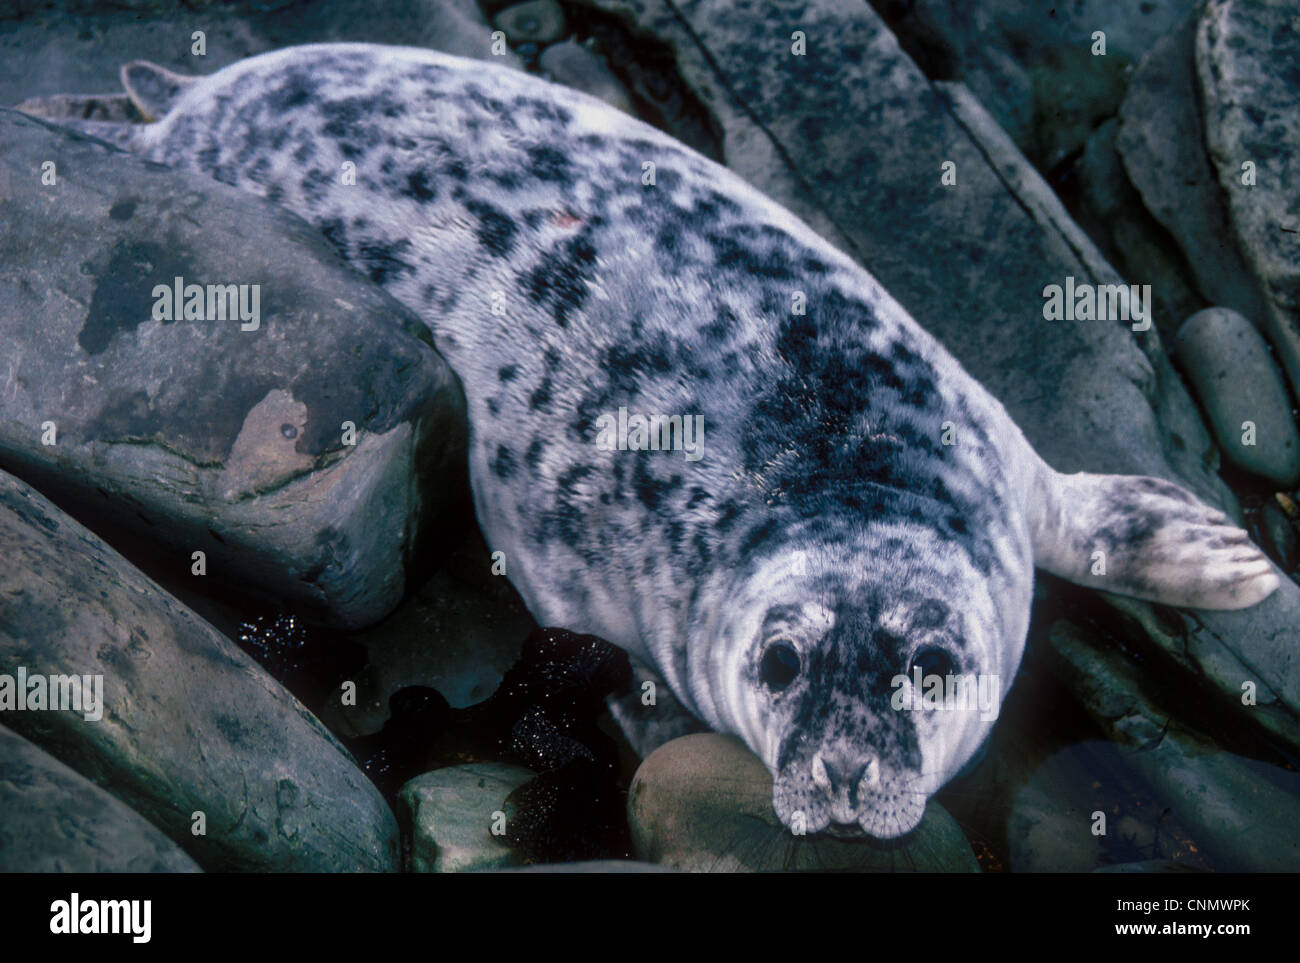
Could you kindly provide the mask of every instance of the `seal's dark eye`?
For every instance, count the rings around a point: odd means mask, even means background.
[[[946,676],[955,673],[955,665],[950,655],[943,649],[930,646],[919,649],[912,658],[908,671],[910,676],[919,668],[923,678],[933,675]]]
[[[769,645],[764,654],[760,670],[761,679],[771,690],[778,691],[788,686],[798,675],[800,667],[799,655],[789,643],[778,642]]]

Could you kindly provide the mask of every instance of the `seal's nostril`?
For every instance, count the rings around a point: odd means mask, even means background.
[[[813,761],[813,777],[815,783],[829,789],[833,793],[838,793],[846,789],[850,790],[857,785],[866,764],[850,757],[828,753],[820,753]]]

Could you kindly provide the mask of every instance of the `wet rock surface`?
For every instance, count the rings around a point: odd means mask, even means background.
[[[198,865],[160,831],[106,791],[13,732],[0,725],[0,873],[61,872],[199,872]]]
[[[1198,25],[1196,61],[1203,103],[1207,144],[1241,249],[1259,283],[1267,306],[1266,328],[1294,390],[1300,391],[1300,243],[1300,197],[1293,187],[1300,178],[1300,93],[1294,66],[1300,58],[1300,28],[1294,5],[1284,0],[1214,0],[1207,5]]]
[[[1181,364],[1200,400],[1224,455],[1242,469],[1261,476],[1286,489],[1300,481],[1300,438],[1292,417],[1285,383],[1275,366],[1265,340],[1245,317],[1231,309],[1213,308],[1199,312],[1187,320],[1179,331],[1176,347]]]
[[[468,872],[502,868],[519,862],[520,857],[493,832],[494,824],[503,830],[507,823],[503,809],[507,793],[534,777],[529,769],[504,764],[478,763],[437,769],[406,784],[399,793],[399,817],[408,825],[411,836],[409,870],[416,872]]]
[[[1120,129],[1116,142],[1127,174],[1151,214],[1164,226],[1183,251],[1193,279],[1202,296],[1210,303],[1232,308],[1261,325],[1265,309],[1255,282],[1235,243],[1224,200],[1206,148],[1197,87],[1195,56],[1196,19],[1192,18],[1158,42],[1134,70],[1119,116]]]
[[[407,587],[407,570],[446,506],[463,500],[464,401],[458,384],[416,317],[345,265],[316,232],[275,206],[204,178],[173,172],[10,111],[0,111],[0,167],[7,181],[4,215],[9,228],[0,237],[0,356],[4,356],[6,402],[0,413],[0,464],[46,488],[75,515],[114,520],[172,547],[179,568],[202,560],[202,577],[236,583],[249,592],[292,605],[309,617],[347,627],[372,623],[394,608]],[[239,245],[211,245],[213,235],[242,238]],[[51,185],[40,174],[45,163],[55,164]]]
[[[1300,776],[1279,766],[1280,758],[1264,761],[1232,751],[1222,732],[1211,736],[1193,724],[1192,702],[1163,687],[1157,664],[1146,664],[1143,672],[1108,645],[1100,644],[1067,620],[1053,624],[1048,637],[1056,668],[1108,736],[1126,750],[1124,761],[1150,788],[1161,807],[1196,840],[1197,848],[1210,868],[1236,872],[1286,871],[1300,864],[1300,838],[1293,828],[1300,823]]]
[[[396,861],[396,827],[390,810],[334,737],[309,712],[231,642],[168,595],[96,537],[18,479],[0,473],[0,554],[8,561],[0,570],[0,673],[98,678],[102,699],[96,714],[72,704],[3,712],[4,724],[111,792],[169,836],[207,870],[310,871],[392,870]],[[200,813],[204,833],[191,832]]]

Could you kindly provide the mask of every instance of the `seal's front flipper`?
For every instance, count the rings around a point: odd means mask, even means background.
[[[1056,473],[1045,465],[1036,496],[1028,501],[1036,566],[1079,584],[1175,606],[1210,609],[1243,609],[1265,599],[1281,584],[1268,559],[1224,513],[1208,506],[1181,487],[1156,477]]]
[[[133,61],[123,66],[120,71],[120,78],[127,95],[147,121],[156,121],[165,116],[187,87],[201,78],[178,74],[147,61]]]

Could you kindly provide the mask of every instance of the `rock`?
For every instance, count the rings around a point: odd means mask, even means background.
[[[876,3],[907,50],[933,80],[964,81],[1018,145],[1045,171],[1081,147],[1096,124],[1115,113],[1124,94],[1128,70],[1157,40],[1192,15],[1196,0],[1171,0],[1161,3],[1134,3],[1129,0],[1080,0],[1067,4],[1044,4],[1037,0],[1008,0],[974,5],[966,0],[912,0]],[[1105,33],[1106,55],[1093,55],[1094,33]]]
[[[323,238],[297,218],[268,202],[198,175],[174,172],[7,110],[0,110],[1,174],[9,179],[0,259],[0,380],[7,387],[0,415],[0,465],[23,476],[88,523],[116,522],[172,550],[178,572],[191,570],[194,551],[204,552],[207,577],[289,605],[304,616],[348,628],[376,622],[400,601],[420,545],[464,498],[464,404],[458,383],[416,316],[341,262]],[[153,321],[160,291],[170,291],[177,276],[195,285],[260,285],[257,321]],[[57,184],[44,187],[36,173],[48,158],[57,162]],[[240,244],[212,244],[212,237],[239,237]]]
[[[1156,44],[1134,71],[1120,112],[1118,137],[1114,139],[1128,176],[1148,210],[1180,246],[1201,295],[1207,302],[1232,308],[1258,325],[1264,322],[1265,309],[1255,281],[1234,242],[1227,211],[1204,141],[1204,129],[1197,98],[1194,56],[1196,21],[1192,17]]]
[[[190,0],[181,5],[167,0],[109,4],[87,0],[76,13],[65,4],[40,3],[0,31],[0,105],[11,105],[25,99],[69,92],[120,91],[119,67],[133,59],[145,59],[185,74],[209,73],[247,57],[289,45],[346,41],[397,44],[431,48],[520,67],[515,54],[492,55],[490,28],[474,0],[336,0],[315,7],[304,17],[299,0],[247,0],[233,3]],[[190,34],[196,29],[203,29],[206,49],[202,57],[192,53]],[[202,1],[201,25],[194,19]]]
[[[4,723],[83,775],[88,775],[179,844],[208,871],[390,871],[396,863],[396,822],[380,796],[325,728],[235,645],[173,599],[96,537],[22,482],[0,472],[0,622],[0,674],[97,677],[103,698],[81,708],[6,710]],[[192,821],[202,812],[207,833],[192,835]]]
[[[1093,871],[1097,873],[1118,873],[1122,874],[1135,873],[1176,873],[1199,872],[1195,868],[1182,863],[1171,860],[1146,860],[1101,867]]]
[[[505,873],[548,873],[579,874],[596,873],[600,874],[611,873],[621,874],[634,873],[670,873],[675,871],[652,863],[629,860],[592,860],[579,862],[545,864],[506,868],[495,871]]]
[[[1205,867],[1185,828],[1167,813],[1142,780],[1133,773],[1125,758],[1129,751],[1109,742],[1089,740],[1063,748],[1036,768],[1017,791],[1007,821],[1006,835],[1010,852],[1010,870],[1017,872],[1088,872],[1157,855],[1169,859],[1180,859],[1194,868]],[[1105,834],[1094,833],[1098,812],[1105,815]]]
[[[635,111],[631,98],[626,89],[601,58],[585,47],[573,41],[565,41],[548,47],[541,53],[540,68],[553,80],[590,94],[623,111],[635,116]]]
[[[1292,419],[1290,399],[1280,373],[1276,369],[1264,340],[1246,317],[1228,308],[1210,308],[1194,314],[1180,329],[1175,349],[1183,369],[1207,412],[1212,429],[1226,458],[1244,470],[1268,479],[1284,489],[1300,480],[1300,436]],[[1247,441],[1245,423],[1255,426]]]
[[[1095,643],[1063,618],[1052,625],[1048,635],[1057,673],[1066,681],[1104,732],[1124,748],[1124,762],[1152,788],[1158,810],[1165,810],[1187,829],[1210,869],[1231,872],[1287,872],[1300,867],[1300,774],[1217,748],[1206,735],[1189,725],[1188,718],[1205,719],[1204,707],[1193,689],[1179,692],[1168,675],[1149,666],[1143,671],[1117,653],[1111,645]],[[1185,709],[1185,715],[1170,718],[1169,710]]]
[[[200,872],[198,865],[153,825],[107,792],[10,730],[0,726],[0,873],[63,872],[90,873],[143,872]]]
[[[839,838],[827,835],[796,837],[780,824],[772,811],[772,780],[765,766],[736,737],[710,733],[681,737],[655,751],[639,768],[628,794],[628,812],[636,858],[687,871],[896,870],[923,872],[979,870],[969,845],[951,817],[932,799],[919,828],[903,842],[884,845],[873,840]]]
[[[410,781],[400,791],[398,797],[399,816],[411,837],[410,869],[415,872],[468,872],[502,868],[519,862],[520,858],[491,831],[495,823],[503,825],[505,800],[509,793],[533,778],[534,773],[520,766],[498,763],[475,763],[435,770]]]
[[[567,23],[563,12],[556,0],[532,0],[506,8],[496,14],[493,21],[494,25],[505,33],[512,46],[530,42],[542,45],[553,43],[562,39],[567,30]]]
[[[492,575],[493,560],[476,526],[459,544],[450,547],[439,569],[385,621],[352,637],[367,647],[370,662],[357,677],[356,705],[342,705],[336,698],[322,710],[322,718],[336,730],[352,736],[377,733],[387,717],[390,697],[405,686],[426,685],[439,691],[454,709],[485,701],[497,688],[507,670],[518,660],[525,638],[537,627],[505,575]]]
[[[1258,542],[1280,566],[1285,571],[1292,572],[1300,563],[1300,542],[1295,525],[1275,502],[1265,502],[1259,509],[1258,523],[1260,536]]]
[[[1207,304],[1185,279],[1189,271],[1182,253],[1172,241],[1167,232],[1144,208],[1141,199],[1127,177],[1116,147],[1117,121],[1112,117],[1100,125],[1089,138],[1081,158],[1076,166],[1083,209],[1079,213],[1080,224],[1095,238],[1127,279],[1137,283],[1150,284],[1155,305],[1154,322],[1165,340],[1175,337],[1178,325],[1188,316]]]
[[[473,0],[430,0],[421,5],[426,17],[425,30],[431,42],[422,44],[451,54],[502,63],[519,68],[521,64],[518,57],[508,51],[500,55],[493,54],[492,29],[478,3]]]
[[[1294,189],[1300,177],[1300,85],[1293,67],[1300,58],[1300,26],[1292,0],[1213,0],[1205,6],[1198,28],[1196,59],[1209,152],[1229,208],[1233,228],[1266,302],[1265,330],[1294,389],[1300,395],[1300,217],[1300,194]]]

